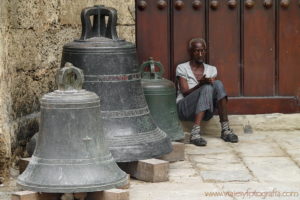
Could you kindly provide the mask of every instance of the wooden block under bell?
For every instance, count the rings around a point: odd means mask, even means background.
[[[161,157],[159,159],[171,162],[179,161],[183,161],[185,158],[185,145],[183,143],[177,142],[172,142],[172,146],[173,150],[171,153],[164,155]]]
[[[124,185],[116,188],[119,189],[129,189],[130,187],[130,174],[127,174],[127,183]]]
[[[142,181],[149,182],[161,182],[168,181],[169,179],[168,172],[169,174],[169,162],[167,161],[156,159],[148,159],[146,160],[142,160],[134,162],[124,163],[118,163],[119,167],[124,171],[130,174],[130,176]]]
[[[63,194],[55,193],[40,193],[32,191],[17,191],[19,192],[14,192],[12,195],[11,200],[60,200],[60,196]]]
[[[129,192],[128,190],[118,189],[109,189],[111,190],[107,190],[99,192],[94,192],[88,193],[87,198],[85,199],[90,200],[129,200]]]
[[[29,191],[20,191],[12,193],[12,195],[11,200],[39,200],[38,195],[38,193],[37,192]]]

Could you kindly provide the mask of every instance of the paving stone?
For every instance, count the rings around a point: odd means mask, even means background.
[[[217,163],[211,164],[199,163],[201,164],[197,164],[198,169],[201,170],[206,170],[211,171],[209,170],[218,171],[234,171],[236,170],[241,171],[239,170],[247,171],[247,168],[243,165],[245,164],[239,163]]]
[[[287,148],[286,153],[293,158],[296,157],[300,157],[300,149],[288,149]]]
[[[254,134],[245,134],[239,135],[239,143],[243,142],[254,141],[260,141],[265,140],[271,138],[267,135],[263,134],[252,133]]]
[[[298,166],[299,168],[300,166],[300,156],[298,157],[293,157],[293,159],[296,163]]]
[[[186,161],[178,161],[176,162],[170,163],[169,166],[170,169],[174,169],[179,168],[179,169],[186,168],[193,168],[192,164],[190,163],[192,162]]]
[[[211,147],[215,145],[219,146],[217,145],[219,145],[223,146],[221,145],[227,145],[227,143],[223,141],[220,137],[210,136],[206,136],[205,139],[207,140],[208,144],[207,148],[208,147]]]
[[[272,182],[275,181],[300,182],[300,171],[299,167],[289,158],[287,157],[247,157],[243,158],[247,166],[260,181],[268,181]]]
[[[179,162],[170,163],[169,174],[169,180],[172,181],[178,181],[178,180],[182,181],[182,179],[190,179],[190,178],[198,175],[197,170],[193,168],[191,162],[185,161],[177,161]]]
[[[199,147],[192,144],[186,144],[186,148],[185,150],[187,154],[200,154],[198,155],[204,154],[208,154],[225,153],[231,153],[233,152],[232,148],[228,145],[213,145],[208,143],[207,146],[203,147]]]
[[[3,200],[12,200],[11,195],[8,193],[0,192],[0,199]]]
[[[237,144],[239,145],[234,146],[234,149],[242,155],[240,156],[286,156],[285,152],[283,152],[277,144],[270,141],[253,141],[251,142],[241,142]]]
[[[201,200],[212,199],[211,197],[205,197],[205,192],[216,192],[220,191],[214,184],[208,183],[203,183],[200,181],[194,180],[178,183],[162,183],[144,184],[134,185],[130,192],[130,200]],[[218,197],[213,199],[215,200],[224,199]],[[227,199],[231,200],[231,198]]]
[[[216,154],[198,155],[190,155],[190,160],[197,163],[210,164],[217,164],[215,165],[230,163],[240,163],[241,161],[239,157],[238,159],[238,156],[232,153],[231,154],[227,153],[228,154],[221,153],[223,154]]]
[[[274,139],[277,143],[280,146],[284,149],[299,149],[300,147],[300,139],[299,132],[297,136],[292,136],[292,137],[288,135],[282,134],[281,133],[280,137],[275,137]]]
[[[184,168],[182,169],[170,169],[169,172],[169,180],[173,180],[177,179],[193,177],[193,176],[197,176],[198,174],[196,170],[192,168],[187,168],[189,169]]]
[[[200,172],[200,173],[202,177],[205,182],[233,182],[231,181],[246,182],[252,180],[253,178],[250,173],[246,170],[231,170],[225,171],[221,170],[217,171],[208,171],[210,170],[204,171],[204,170]]]

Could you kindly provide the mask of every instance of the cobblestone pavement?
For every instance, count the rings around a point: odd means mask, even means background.
[[[170,163],[169,182],[153,183],[148,183],[131,179],[130,192],[130,200],[209,200],[226,199],[230,200],[243,199],[253,199],[300,200],[300,131],[274,132],[269,131],[267,132],[255,132],[251,134],[238,133],[240,141],[236,144],[226,143],[219,138],[219,134],[213,135],[203,135],[208,142],[207,147],[197,147],[191,144],[185,144],[185,161]],[[11,179],[10,183],[0,186],[0,200],[9,200],[11,192],[17,190],[15,186],[15,179]]]
[[[239,143],[233,144],[223,142],[218,135],[203,135],[208,142],[207,147],[197,147],[190,144],[186,144],[185,153],[185,161],[170,163],[169,182],[157,183],[146,183],[135,180],[131,181],[130,196],[132,200],[187,200],[244,199],[276,199],[300,200],[300,132],[292,131],[288,132],[255,132],[251,134],[246,134],[242,133],[238,134],[240,139]]]

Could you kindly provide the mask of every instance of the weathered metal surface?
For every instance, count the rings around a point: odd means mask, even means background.
[[[171,145],[170,140],[164,132],[156,126],[152,119],[142,90],[140,73],[138,65],[135,45],[118,38],[116,31],[117,14],[115,9],[98,6],[89,8],[83,10],[82,15],[83,35],[80,39],[65,45],[63,49],[62,66],[66,62],[71,62],[80,67],[84,72],[85,76],[84,88],[94,92],[101,96],[101,116],[103,120],[104,131],[109,148],[117,162],[127,162],[150,158],[162,155],[171,151]],[[94,16],[94,22],[91,28],[90,16]],[[108,16],[108,22],[107,25],[103,19]],[[83,37],[86,35],[91,35],[91,37]]]
[[[127,175],[119,169],[112,156],[105,144],[102,123],[100,117],[100,99],[95,93],[80,89],[83,81],[83,76],[81,70],[73,67],[68,63],[68,67],[62,68],[58,80],[59,89],[51,93],[44,95],[41,100],[41,123],[36,148],[28,166],[24,172],[18,178],[18,182],[24,189],[36,191],[40,192],[55,193],[85,192],[100,191],[120,186],[125,184],[127,180]]]
[[[174,83],[166,79],[162,78],[163,72],[163,67],[160,62],[155,62],[151,57],[150,60],[143,63],[141,67],[142,77],[142,85],[143,89],[150,112],[157,126],[167,133],[171,140],[175,141],[182,139],[184,135],[180,122],[178,118],[176,102],[176,89]],[[146,72],[144,68],[150,67],[150,72]],[[159,71],[155,71],[155,67],[159,67]]]

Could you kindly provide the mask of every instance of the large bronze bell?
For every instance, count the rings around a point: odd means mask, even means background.
[[[41,192],[54,193],[88,192],[105,190],[123,185],[127,182],[126,174],[119,169],[112,156],[105,144],[104,136],[100,116],[100,99],[95,93],[80,89],[83,83],[83,75],[81,70],[73,67],[70,63],[66,63],[66,67],[62,68],[58,75],[58,90],[43,96],[41,100],[41,120],[39,133],[36,147],[33,155],[27,168],[18,178],[18,184],[25,189]]]
[[[159,156],[168,153],[172,150],[170,140],[165,132],[158,128],[152,119],[145,99],[141,85],[141,76],[137,61],[137,57],[135,45],[118,38],[116,30],[117,14],[116,9],[99,6],[95,6],[83,10],[81,14],[82,24],[82,33],[81,38],[65,45],[63,49],[62,62],[62,66],[66,62],[71,62],[75,65],[80,67],[84,71],[85,77],[84,87],[88,90],[92,91],[101,96],[101,115],[105,134],[109,148],[117,162],[125,162],[141,160]],[[89,20],[93,16],[93,23]]]
[[[164,72],[162,64],[153,60],[151,57],[148,61],[144,62],[141,66],[142,80],[142,85],[145,96],[152,116],[154,120],[159,127],[160,128],[167,133],[171,140],[175,141],[183,138],[184,134],[182,129],[181,124],[178,118],[176,102],[176,89],[174,83],[166,79],[162,78]],[[155,71],[157,67],[160,71]],[[149,68],[148,72],[145,68]]]

